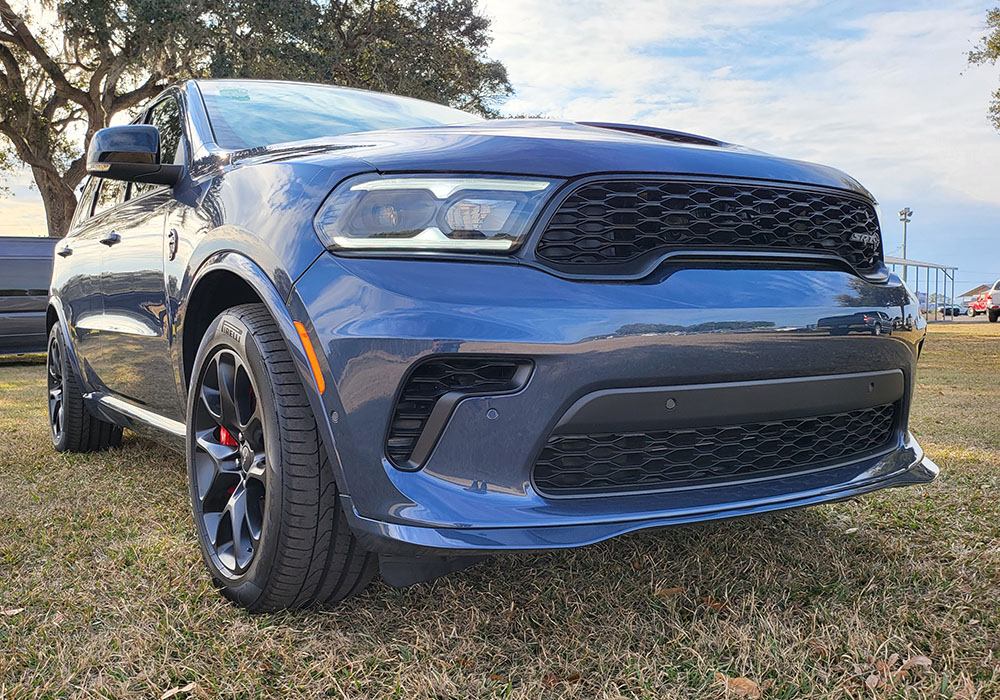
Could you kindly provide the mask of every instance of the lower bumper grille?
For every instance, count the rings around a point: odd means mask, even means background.
[[[503,394],[518,390],[525,384],[532,365],[527,360],[464,356],[460,357],[434,357],[416,366],[402,387],[394,409],[386,444],[386,454],[395,466],[406,469],[417,469],[443,425],[436,426],[422,451],[418,449],[420,440],[437,407],[446,404],[451,408],[457,400],[465,396]],[[445,419],[451,414],[449,408],[440,418]]]
[[[728,426],[674,429],[659,431],[550,436],[534,467],[534,483],[539,493],[560,496],[652,490],[770,477],[849,461],[869,455],[888,447],[895,435],[897,403],[826,415]]]

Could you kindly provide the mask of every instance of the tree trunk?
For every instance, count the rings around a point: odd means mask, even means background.
[[[68,231],[77,203],[77,199],[73,188],[61,178],[53,175],[47,170],[39,168],[32,168],[33,176],[42,198],[46,214],[48,229],[48,235],[52,237],[64,237]]]

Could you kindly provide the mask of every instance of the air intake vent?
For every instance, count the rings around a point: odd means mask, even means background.
[[[776,476],[849,461],[873,454],[889,446],[895,436],[896,403],[828,415],[738,425],[642,432],[550,436],[534,468],[534,483],[540,493],[556,496],[619,493],[721,483]]]
[[[613,179],[587,182],[569,193],[551,217],[536,247],[536,256],[552,268],[566,273],[596,275],[626,275],[640,273],[665,253],[677,251],[731,251],[823,254],[840,258],[860,274],[876,272],[882,268],[881,236],[873,204],[845,193],[756,184]]]
[[[526,384],[532,366],[529,360],[462,356],[458,357],[436,357],[423,361],[413,369],[403,386],[395,407],[387,439],[386,452],[392,464],[403,469],[418,469],[429,454],[458,401],[469,396],[503,394],[519,390]]]

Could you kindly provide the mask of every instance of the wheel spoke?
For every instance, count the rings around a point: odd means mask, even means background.
[[[203,384],[199,393],[202,404],[215,423],[221,425],[221,413],[220,398],[218,390]]]
[[[233,433],[238,432],[238,415],[235,394],[235,380],[236,368],[231,355],[221,353],[217,359],[218,383],[220,406],[220,424]]]
[[[266,484],[266,458],[264,454],[256,454],[253,459],[251,464],[246,471],[247,478],[260,482],[262,489]]]
[[[250,562],[254,553],[254,542],[251,536],[247,513],[247,490],[241,483],[236,489],[230,498],[224,511],[228,514],[232,529],[232,553],[235,558],[238,567],[243,568]]]
[[[218,540],[220,522],[222,518],[222,513],[205,513],[203,516],[203,520],[205,527],[206,534],[208,537],[210,543],[213,547],[217,544]]]
[[[54,339],[50,342],[49,351],[48,372],[53,381],[61,381],[61,353],[58,340]]]
[[[195,465],[198,495],[202,503],[219,485],[219,477],[224,474],[235,475],[239,473],[235,458],[238,448],[222,444],[215,439],[214,430],[205,430],[199,432],[196,437]]]

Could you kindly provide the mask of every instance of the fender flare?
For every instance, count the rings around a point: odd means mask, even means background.
[[[277,325],[283,337],[299,376],[314,416],[318,432],[331,465],[340,495],[347,496],[346,483],[330,417],[327,412],[323,397],[318,390],[307,355],[294,324],[297,319],[312,333],[312,323],[293,289],[289,291],[290,304],[283,299],[275,286],[264,270],[243,254],[232,251],[222,251],[207,258],[194,275],[185,299],[190,299],[201,280],[212,272],[225,271],[236,275],[249,285],[261,300]],[[183,315],[178,322],[176,347],[183,348]],[[302,317],[294,319],[288,305],[294,305]],[[332,382],[328,382],[324,393],[337,391]],[[183,377],[183,360],[179,366]]]

